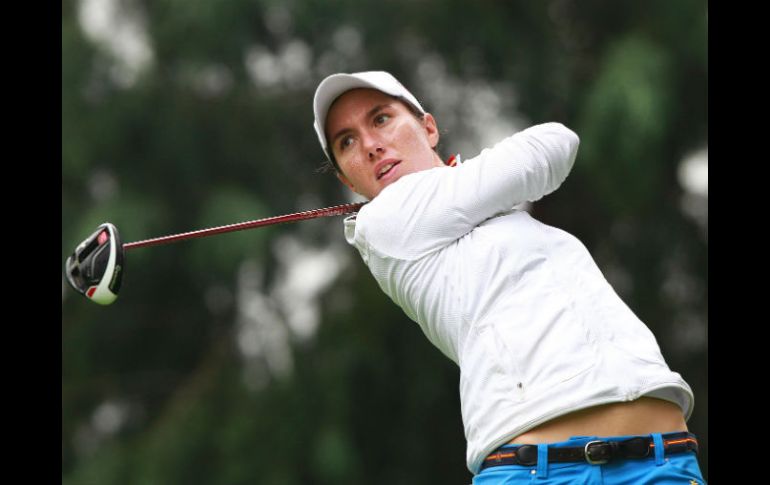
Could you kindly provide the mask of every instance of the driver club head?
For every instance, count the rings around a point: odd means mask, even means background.
[[[109,305],[116,299],[121,286],[124,263],[124,249],[116,227],[112,224],[107,222],[100,225],[95,232],[78,245],[73,253],[67,260],[65,264],[65,272],[68,281],[73,288],[87,298],[102,305]]]

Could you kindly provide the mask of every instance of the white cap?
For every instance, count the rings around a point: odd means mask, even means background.
[[[371,88],[392,96],[403,97],[424,114],[425,111],[415,97],[393,76],[389,73],[384,71],[370,71],[349,74],[345,73],[334,74],[327,77],[319,84],[314,97],[314,113],[315,117],[314,126],[323,150],[332,161],[331,152],[328,147],[325,132],[325,123],[329,108],[338,97],[347,91],[358,88]]]

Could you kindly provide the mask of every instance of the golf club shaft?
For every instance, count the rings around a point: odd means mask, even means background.
[[[307,211],[244,222],[161,237],[123,244],[124,250],[135,248],[166,244],[182,240],[205,237],[223,233],[239,231],[264,226],[291,222],[322,217],[337,216],[357,212],[366,202],[360,202]]]

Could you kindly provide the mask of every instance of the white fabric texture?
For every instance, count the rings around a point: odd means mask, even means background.
[[[631,401],[643,396],[659,397],[680,405],[687,420],[692,412],[694,400],[690,386],[667,366],[653,334],[615,293],[582,243],[569,233],[542,223],[512,207],[526,201],[535,201],[557,189],[569,174],[576,157],[580,138],[560,123],[546,123],[523,130],[455,167],[438,167],[407,175],[385,188],[355,216],[344,219],[346,240],[357,248],[382,290],[414,320],[432,343],[460,367],[460,400],[467,447],[467,467],[475,475],[487,454],[514,437],[562,414],[605,403]]]

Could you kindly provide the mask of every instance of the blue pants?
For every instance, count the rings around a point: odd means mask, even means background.
[[[600,465],[594,465],[584,462],[547,463],[547,448],[576,447],[584,447],[588,442],[596,440],[609,441],[619,441],[635,437],[633,436],[598,437],[574,436],[567,441],[538,445],[538,464],[533,466],[511,465],[493,466],[483,470],[473,478],[473,485],[508,485],[529,483],[536,484],[592,484],[653,484],[702,485],[706,483],[701,474],[696,454],[692,451],[662,456],[662,446],[654,446],[655,454],[643,459],[632,459],[616,460]],[[662,439],[659,433],[648,435],[656,439]],[[514,447],[520,445],[504,445],[501,449]]]

